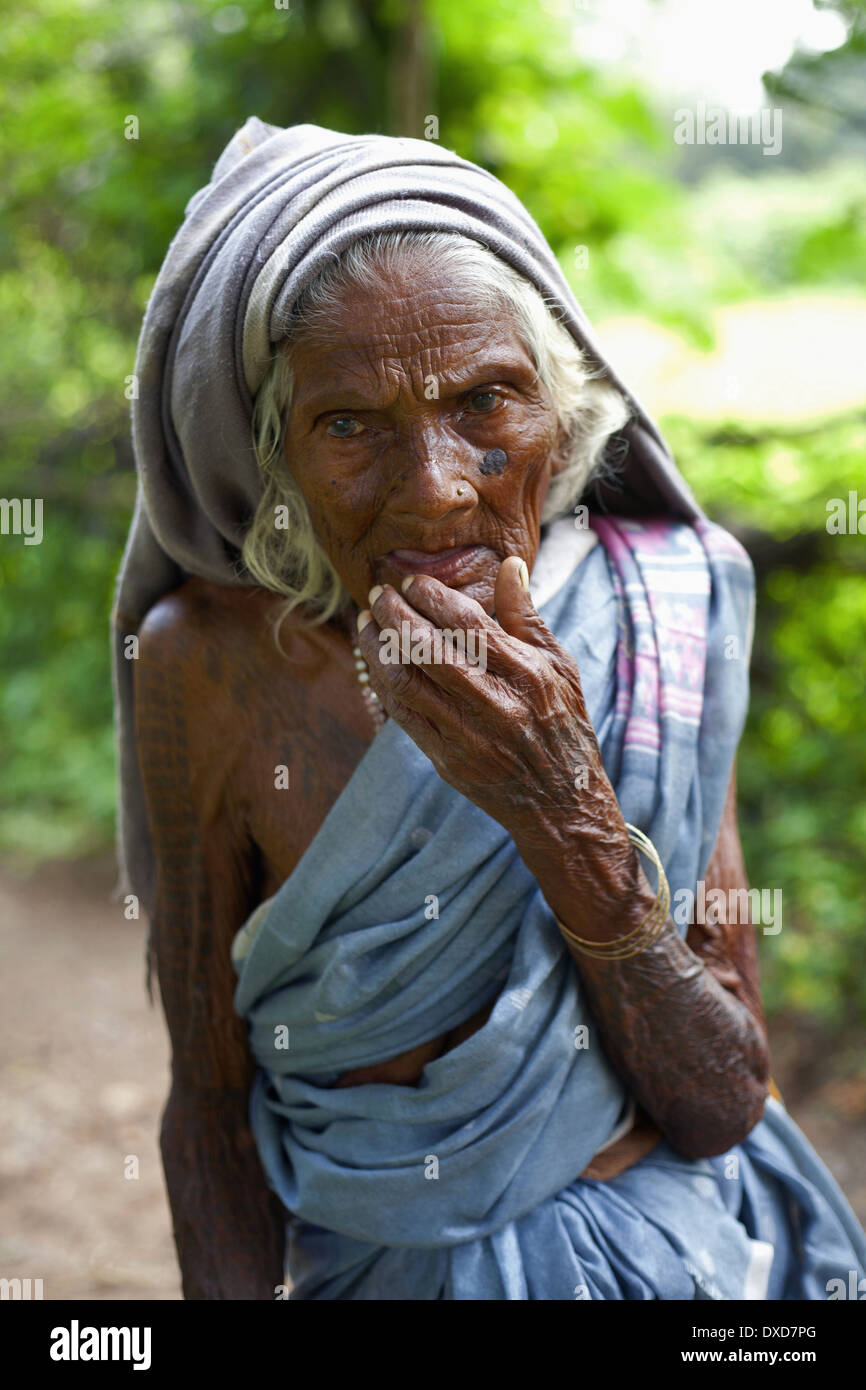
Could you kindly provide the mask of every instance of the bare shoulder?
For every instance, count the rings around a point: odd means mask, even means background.
[[[351,648],[344,635],[331,625],[312,627],[289,614],[275,631],[284,606],[281,596],[259,588],[231,588],[193,577],[154,604],[140,628],[136,671],[136,720],[139,739],[163,740],[167,726],[174,726],[191,753],[199,757],[202,767],[220,767],[232,751],[236,761],[288,762],[287,738],[294,740],[296,756],[304,746],[318,764],[323,742],[334,748],[343,726],[363,725],[367,715],[359,699],[354,718],[344,692],[356,690]]]
[[[136,663],[136,735],[140,762],[154,814],[163,811],[166,826],[174,827],[182,803],[210,844],[215,823],[231,826],[236,838],[245,835],[261,855],[267,877],[263,889],[270,891],[289,874],[357,765],[374,732],[357,683],[350,640],[337,625],[308,626],[288,615],[275,635],[275,623],[284,607],[282,597],[261,589],[233,589],[196,578],[189,580],[156,603],[139,630],[139,658]],[[274,783],[278,768],[290,770],[285,786]]]
[[[193,577],[155,603],[139,629],[138,658],[135,663],[135,726],[139,759],[150,801],[163,797],[167,815],[175,816],[182,799],[193,817],[211,822],[216,814],[234,822],[239,820],[238,793],[243,783],[243,764],[260,731],[263,705],[267,692],[276,688],[285,691],[292,678],[279,660],[272,622],[279,599],[263,590],[236,591]]]
[[[170,676],[179,688],[185,689],[194,709],[199,702],[206,704],[212,716],[242,708],[248,717],[264,696],[273,696],[276,688],[285,695],[321,675],[333,653],[334,635],[304,626],[290,614],[275,631],[284,604],[280,596],[260,588],[241,587],[231,588],[194,577],[160,599],[149,612],[139,630],[138,675]]]
[[[158,663],[201,659],[213,653],[218,659],[227,649],[234,654],[243,652],[251,656],[258,651],[264,657],[274,645],[272,633],[281,603],[279,596],[258,588],[230,588],[193,576],[164,596],[150,609],[139,630],[139,654],[144,659]]]

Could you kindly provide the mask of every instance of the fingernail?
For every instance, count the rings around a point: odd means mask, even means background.
[[[417,577],[416,575],[410,575],[405,578],[401,585],[401,589],[402,593],[406,594]]]
[[[528,568],[525,561],[521,559],[518,571],[519,580],[523,589],[528,592],[530,588],[530,581]]]
[[[368,602],[371,606],[375,604],[376,601],[383,591],[384,586],[380,585],[376,585],[369,591],[368,598]]]
[[[369,610],[363,610],[359,612],[357,620],[357,630],[359,635],[372,620],[372,615]]]

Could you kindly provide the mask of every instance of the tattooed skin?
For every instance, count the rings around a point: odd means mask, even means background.
[[[172,1086],[162,1123],[162,1154],[186,1299],[272,1299],[283,1278],[285,1211],[267,1187],[248,1119],[249,1094],[255,1072],[247,1041],[247,1024],[234,1013],[235,974],[229,957],[233,937],[255,906],[281,886],[311,842],[375,734],[357,684],[349,625],[301,633],[284,623],[277,650],[272,626],[282,602],[264,591],[235,591],[194,578],[154,607],[141,630],[136,675],[136,738],[158,868],[157,898],[152,920],[151,948],[172,1047]],[[339,1086],[376,1081],[415,1085],[425,1065],[479,1026],[479,1016],[411,1052],[341,1078]],[[275,768],[290,768],[290,789],[275,788]]]
[[[485,454],[480,466],[481,472],[487,474],[501,475],[507,463],[507,455],[503,449],[491,449]]]

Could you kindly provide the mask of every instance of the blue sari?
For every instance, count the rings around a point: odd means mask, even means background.
[[[575,966],[537,884],[502,826],[441,780],[424,754],[392,720],[378,734],[294,871],[235,939],[236,1009],[247,1021],[258,1071],[251,1098],[251,1122],[268,1182],[288,1210],[287,1271],[294,1299],[814,1299],[827,1297],[831,1281],[866,1269],[866,1238],[838,1186],[779,1101],[768,1098],[763,1118],[743,1143],[715,1159],[685,1160],[664,1142],[618,1177],[606,1182],[579,1177],[595,1154],[628,1124],[632,1098],[607,1060]],[[649,834],[662,859],[672,892],[697,891],[715,844],[734,756],[746,715],[754,604],[754,577],[746,553],[724,530],[707,523],[592,517],[596,542],[540,606],[542,617],[575,659],[605,766],[625,818]],[[452,1029],[490,1003],[488,1022],[462,1043],[427,1065],[417,1086],[371,1084],[333,1089],[341,1073],[398,1055]]]

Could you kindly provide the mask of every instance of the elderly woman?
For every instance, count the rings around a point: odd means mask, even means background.
[[[345,136],[307,125],[282,131],[251,118],[221,155],[209,184],[194,196],[153,291],[139,345],[132,427],[142,489],[114,610],[125,883],[151,913],[151,946],[174,1050],[161,1144],[187,1298],[462,1299],[826,1298],[866,1264],[866,1240],[839,1188],[773,1094],[749,914],[722,910],[748,900],[737,826],[734,759],[746,712],[753,611],[753,570],[738,543],[702,515],[652,422],[604,359],[538,228],[511,193],[485,171],[425,141]]]

